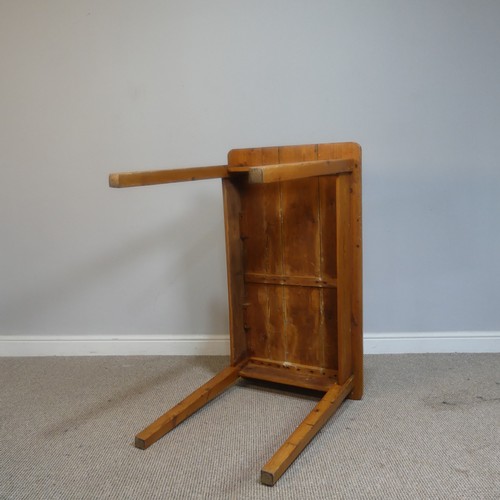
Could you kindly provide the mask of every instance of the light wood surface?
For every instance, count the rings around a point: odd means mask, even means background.
[[[354,248],[354,233],[361,234],[354,219],[354,172],[360,160],[359,146],[353,143],[257,148],[231,151],[228,156],[229,171],[258,168],[262,169],[302,165],[306,171],[320,160],[345,160],[351,170],[345,173],[258,184],[227,178],[224,182],[232,185],[241,203],[239,218],[241,248],[239,252],[244,275],[243,284],[238,283],[239,306],[230,311],[233,317],[243,311],[243,329],[234,333],[245,345],[249,356],[263,357],[272,360],[320,366],[327,369],[340,370],[341,380],[345,381],[355,366],[362,367],[362,357],[353,352],[353,344],[360,348],[359,335],[361,331],[360,294],[357,286],[351,283],[361,260],[355,254],[361,250]],[[352,306],[356,298],[358,308]]]
[[[267,484],[274,483],[346,396],[359,400],[363,391],[361,201],[361,148],[353,142],[234,150],[227,155],[230,174],[242,175],[249,171],[248,179],[230,177],[223,182],[233,185],[235,194],[240,200],[239,226],[241,245],[240,253],[243,282],[238,281],[240,307],[232,310],[233,315],[243,310],[243,329],[234,332],[246,346],[248,364],[239,372],[242,377],[325,391],[340,395],[324,412],[320,411],[324,402],[316,409],[323,416],[310,429],[305,423],[285,446],[262,474],[262,481]],[[294,369],[300,365],[314,368],[311,372]],[[324,175],[320,174],[333,166],[337,171]]]
[[[273,486],[307,445],[335,412],[353,388],[353,378],[352,376],[342,385],[336,385],[331,388],[280,448],[266,464],[261,471],[261,482],[266,485]]]
[[[322,159],[329,158],[353,158],[355,161],[352,173],[351,188],[351,223],[352,245],[351,326],[351,343],[353,370],[355,375],[353,392],[348,397],[352,399],[361,399],[363,392],[363,311],[362,254],[362,170],[362,151],[360,145],[353,142],[327,143],[318,145],[318,158]]]
[[[230,350],[231,364],[235,365],[247,357],[247,343],[244,334],[245,330],[244,317],[244,287],[243,246],[240,234],[241,201],[238,193],[237,184],[231,182],[227,179],[222,180],[224,213],[226,252],[227,280],[228,284],[229,327],[230,341]]]
[[[337,372],[333,370],[322,369],[316,366],[310,366],[294,363],[273,361],[266,358],[250,358],[248,362],[240,371],[239,375],[244,378],[261,380],[324,392],[328,391],[332,386],[336,384],[337,376]]]
[[[114,188],[135,187],[151,185],[171,183],[218,178],[223,178],[229,176],[227,165],[221,165],[217,166],[200,167],[166,170],[135,172],[127,172],[110,174],[109,179],[109,185]]]
[[[230,348],[231,365],[158,419],[136,436],[136,447],[146,448],[216,396],[240,377],[325,392],[325,396],[262,470],[261,479],[264,484],[273,485],[334,412],[346,397],[360,399],[363,391],[362,247],[361,194],[361,149],[357,143],[329,143],[240,149],[230,150],[227,165],[158,171],[110,174],[110,186],[127,187],[215,178],[222,178],[228,290]]]
[[[338,332],[337,336],[338,346],[338,384],[343,384],[352,373],[351,333],[352,267],[352,239],[351,216],[351,176],[342,175],[337,178],[337,191],[336,195],[337,207],[337,280],[338,285],[337,296]]]
[[[199,388],[178,404],[164,414],[142,431],[136,435],[135,442],[135,446],[141,449],[145,449],[154,443],[207,403],[213,399],[236,381],[241,366],[227,367],[205,384]]]
[[[351,172],[353,168],[354,160],[350,159],[340,159],[336,160],[321,160],[313,161],[293,162],[282,164],[270,165],[248,168],[250,183],[266,183],[284,181],[311,177],[337,174],[342,173]]]

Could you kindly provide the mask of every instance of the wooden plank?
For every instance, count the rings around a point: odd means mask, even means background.
[[[311,168],[313,170],[304,172],[304,177],[312,177],[320,175],[327,175],[351,172],[353,167],[353,160],[317,160],[294,162],[287,162],[286,164],[278,163],[272,161],[268,162],[255,161],[259,154],[268,154],[272,153],[279,148],[255,148],[251,149],[252,159],[249,161],[244,158],[244,149],[237,150],[237,153],[232,156],[233,160],[240,162],[236,165],[228,165],[228,172],[237,174],[253,172],[257,177],[254,182],[262,182],[257,173],[259,169],[266,170],[272,170],[276,168],[276,175],[280,169],[285,169],[285,164],[287,169],[299,170]],[[314,173],[315,167],[325,167],[339,170],[328,171],[324,173],[321,171]],[[271,181],[271,177],[275,174],[270,175],[268,182],[275,182],[289,180],[293,180],[293,178],[287,179],[282,178]],[[345,165],[345,168],[341,165]]]
[[[252,364],[278,368],[292,372],[294,371],[317,376],[326,376],[331,381],[336,381],[337,371],[316,366],[273,360],[268,358],[250,357],[248,362]]]
[[[245,256],[245,269],[250,272],[271,273],[281,272],[281,258],[279,226],[280,222],[279,205],[279,191],[277,185],[249,185],[244,183],[240,194],[242,201],[242,219],[241,236],[244,242]],[[278,161],[278,148],[254,148],[247,151],[248,157],[244,154],[245,150],[230,151],[229,161],[231,169],[231,162],[236,161],[241,163],[262,165],[268,162]]]
[[[273,359],[254,357],[250,357],[247,362],[257,364],[268,366],[273,366],[289,370],[293,370],[307,372],[312,374],[321,375],[327,375],[332,378],[336,380],[336,371],[325,369],[317,366],[298,364],[300,363],[294,363],[279,361],[271,360]]]
[[[282,384],[325,392],[329,390],[336,382],[336,373],[330,370],[329,371],[321,370],[316,367],[310,367],[303,365],[288,363],[278,363],[271,360],[258,360],[251,358],[249,362],[240,370],[239,375],[244,378],[253,379]]]
[[[260,147],[256,148],[233,149],[228,152],[228,164],[232,166],[254,166],[259,164],[251,161],[252,157],[252,151],[259,150],[259,155],[262,154],[267,155],[269,150],[273,152],[277,149],[283,150],[286,149],[290,150],[294,149],[309,150],[311,149],[316,150],[318,146],[322,146],[322,144],[319,145],[315,144],[307,144],[303,145],[292,145]],[[300,158],[295,161],[309,161],[311,158]],[[282,163],[281,159],[279,162],[273,161],[267,163],[269,164]],[[326,143],[325,145],[329,147],[332,143]],[[333,143],[334,144],[345,144],[343,143]],[[333,156],[327,159],[334,158]]]
[[[352,249],[352,272],[351,329],[354,381],[354,388],[349,397],[353,399],[361,399],[363,392],[363,298],[362,273],[362,170],[361,166],[362,160],[362,153],[360,145],[352,142],[318,144],[318,159],[333,158],[353,158],[355,161],[352,174],[351,193],[352,201],[351,205]]]
[[[134,172],[113,173],[109,175],[109,186],[115,188],[134,187],[179,182],[228,177],[229,175],[227,164],[218,166],[200,167],[165,170],[152,171]]]
[[[351,153],[356,159],[352,175],[351,192],[351,223],[353,243],[352,250],[352,296],[351,300],[352,316],[351,334],[352,338],[353,370],[355,375],[354,388],[349,397],[353,399],[361,399],[363,392],[363,313],[362,242],[362,203],[361,160],[361,149],[358,144],[353,144]]]
[[[319,216],[320,236],[321,276],[337,276],[337,221],[336,206],[337,176],[326,176],[318,178]],[[320,296],[321,320],[319,334],[322,340],[322,366],[327,368],[338,369],[337,328],[337,315],[336,293],[330,291],[322,290]],[[320,154],[320,147],[318,147],[318,157]]]
[[[243,247],[240,235],[240,221],[241,205],[239,184],[236,180],[228,179],[222,179],[224,209],[226,250],[226,256],[228,291],[229,320],[231,361],[233,365],[245,358],[247,349],[246,337],[244,327],[243,305],[244,301],[244,286]]]
[[[247,346],[248,356],[268,357],[268,343],[272,328],[269,319],[269,294],[266,285],[256,284],[249,284],[247,283],[245,287],[245,304],[244,309],[245,327],[244,325],[247,341]]]
[[[178,404],[171,409],[142,431],[136,435],[135,442],[136,447],[142,449],[146,449],[207,403],[213,399],[237,380],[242,365],[237,365],[226,368]]]
[[[339,384],[343,384],[352,373],[351,332],[351,311],[352,289],[352,245],[351,222],[351,198],[350,193],[351,175],[342,175],[337,180],[337,270],[338,274],[337,305],[338,331],[337,339],[338,343],[338,378]]]
[[[242,204],[241,233],[244,251],[244,266],[246,271],[259,274],[282,273],[280,222],[279,189],[278,184],[260,185],[243,184],[240,192]],[[249,351],[254,354],[260,354],[277,359],[284,359],[283,318],[283,291],[275,287],[245,287],[245,330]],[[244,150],[234,150],[229,153],[228,160],[230,168],[246,168],[250,165],[264,165],[278,162],[278,147],[256,148]],[[242,167],[234,165],[247,165]]]
[[[262,196],[264,197],[265,215],[265,231],[266,239],[265,243],[266,247],[266,251],[267,265],[265,269],[265,273],[283,273],[281,256],[282,252],[281,246],[280,227],[281,220],[279,184],[263,185]],[[262,156],[261,160],[263,165],[271,163],[275,163],[279,161],[279,148],[275,147],[273,148],[262,148]],[[253,270],[249,266],[246,271]],[[270,290],[270,294],[275,292]]]
[[[284,288],[281,286],[267,286],[268,304],[266,318],[266,328],[268,333],[267,346],[267,356],[269,359],[284,360],[286,356],[286,348],[284,328],[284,312],[283,308],[284,302]]]
[[[285,312],[286,322],[285,327],[287,352],[286,361],[289,362],[322,367],[322,340],[319,333],[321,319],[320,300],[320,289],[307,287],[293,286],[284,286],[285,300]]]
[[[258,167],[249,167],[249,183],[269,183],[320,176],[351,172],[353,168],[353,160],[349,159],[339,159],[337,160],[322,160],[284,163],[273,165],[269,165]]]
[[[335,412],[353,388],[353,377],[350,377],[345,384],[333,386],[325,395],[316,406],[262,469],[261,474],[261,482],[266,485],[273,486],[328,420]]]
[[[266,202],[266,242],[268,265],[266,273],[283,274],[282,259],[281,219],[280,190],[279,183],[274,184],[262,185],[265,189],[264,194]],[[267,359],[284,360],[286,355],[286,348],[284,330],[284,312],[283,308],[284,300],[284,292],[283,287],[266,286],[267,298],[267,308],[265,316],[267,334]],[[265,165],[279,162],[279,148],[275,147],[262,148],[262,164]]]
[[[246,283],[246,301],[244,305],[245,328],[249,356],[256,356],[279,360],[284,360],[285,352],[283,317],[283,291],[282,287],[271,286],[258,283],[256,284]]]
[[[241,235],[244,244],[245,268],[248,272],[265,273],[276,273],[281,271],[280,231],[279,194],[277,185],[246,185],[241,193],[242,199],[242,220]]]
[[[320,271],[320,243],[317,207],[318,207],[318,182],[317,178],[281,182],[281,189],[282,228],[283,236],[283,275],[317,276]],[[314,145],[309,147],[285,148],[280,148],[280,162],[284,163],[297,160],[302,161],[316,159],[316,152]]]
[[[336,215],[336,183],[339,176],[327,176],[318,178],[319,184],[319,200],[321,247],[321,275],[333,276],[337,276],[336,237],[337,218]]]
[[[267,218],[272,216],[268,215],[267,188],[269,186],[245,185],[240,193],[242,206],[241,227],[241,236],[244,248],[244,257],[245,269],[257,272],[264,273],[276,265],[275,260],[272,259],[272,253],[271,249],[273,240],[277,238],[276,234],[268,230]]]
[[[262,164],[262,152],[263,148],[260,147],[256,148],[233,149],[228,152],[228,167],[247,166],[253,166]]]
[[[318,178],[293,180],[280,183],[281,192],[283,268],[283,275],[310,277],[318,277],[320,270],[320,242],[318,212]],[[292,287],[284,286],[284,322],[286,345],[286,362],[321,366],[321,340],[318,332],[321,319],[320,312],[320,291],[306,287]],[[316,146],[285,147],[280,148],[280,163],[299,162],[315,160],[317,156]]]
[[[337,322],[337,289],[322,289],[323,299],[323,326],[324,330],[323,335],[323,366],[328,369],[338,370],[338,344],[337,333],[338,329]]]

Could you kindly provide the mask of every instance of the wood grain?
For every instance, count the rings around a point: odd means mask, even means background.
[[[258,283],[274,285],[302,286],[306,287],[327,288],[337,288],[337,279],[323,274],[321,277],[299,276],[278,275],[263,273],[245,272],[245,283]]]
[[[322,334],[323,342],[323,364],[324,368],[329,369],[338,370],[338,335],[337,300],[337,289],[322,289],[323,299],[323,330]]]
[[[318,179],[314,178],[299,179],[280,183],[281,191],[283,266],[284,275],[319,278],[320,270],[320,242],[318,212]],[[321,320],[320,313],[320,295],[319,290],[286,286],[284,290],[284,315],[286,347],[286,361],[314,365],[321,365],[321,339],[318,333]],[[309,161],[317,159],[317,151],[314,145],[299,147],[283,147],[279,149],[281,163]]]
[[[318,215],[318,178],[295,180],[281,183],[282,230],[283,234],[283,274],[307,276],[318,276],[320,267],[319,250],[320,245]],[[288,147],[280,148],[280,160],[283,164],[289,161],[316,159],[316,150],[314,146],[307,147],[295,148]]]
[[[224,178],[229,176],[227,165],[220,165],[216,166],[200,167],[165,170],[136,172],[113,173],[109,175],[109,183],[110,187],[117,188],[134,187],[199,180],[218,178]]]
[[[226,368],[175,406],[138,434],[135,439],[135,447],[142,449],[147,448],[203,406],[222,392],[237,380],[242,365],[238,365]]]
[[[162,416],[136,436],[136,447],[146,448],[232,384],[239,376],[327,392],[322,400],[262,469],[261,479],[264,484],[273,485],[320,429],[347,396],[359,400],[363,391],[361,163],[361,149],[357,143],[331,143],[230,150],[227,165],[182,169],[111,174],[109,180],[111,187],[127,187],[215,178],[222,178],[224,206],[231,349],[231,365]]]
[[[362,170],[361,166],[362,158],[362,151],[359,144],[352,142],[330,143],[318,145],[318,159],[333,158],[353,158],[355,161],[352,173],[351,194],[351,226],[353,247],[352,248],[352,269],[351,330],[353,371],[355,375],[353,392],[348,396],[353,399],[361,399],[363,392],[363,296],[362,273]]]
[[[338,288],[337,292],[338,344],[338,378],[339,384],[343,384],[352,373],[351,332],[351,317],[352,311],[351,307],[352,295],[352,255],[351,198],[350,188],[351,184],[351,175],[340,175],[337,180],[337,192],[336,196],[337,208],[337,272]]]
[[[363,304],[362,234],[362,213],[361,150],[360,146],[356,144],[352,144],[350,153],[356,160],[352,174],[351,195],[352,199],[351,212],[352,242],[353,240],[352,255],[352,297],[351,301],[352,315],[351,335],[352,341],[353,369],[355,376],[354,388],[350,396],[351,399],[361,399],[363,392]]]
[[[261,482],[266,485],[273,486],[333,414],[351,391],[353,387],[353,376],[342,385],[334,385],[326,394],[280,448],[266,464],[261,471]]]
[[[318,178],[318,211],[320,238],[320,275],[323,280],[327,276],[337,276],[337,212],[336,203],[337,181],[338,176],[326,176]],[[320,297],[321,320],[318,334],[321,339],[322,346],[321,359],[322,367],[338,369],[338,351],[337,346],[338,338],[336,292],[321,290]],[[338,285],[338,279],[335,284]]]
[[[284,288],[285,298],[285,313],[286,321],[285,325],[287,353],[286,354],[286,361],[294,363],[299,363],[322,367],[322,339],[319,334],[321,318],[320,301],[320,290],[316,288],[300,287],[289,286]]]
[[[229,169],[238,169],[242,172],[253,168],[270,169],[285,165],[294,169],[311,167],[319,161],[346,160],[352,171],[350,200],[342,202],[349,212],[350,222],[344,223],[344,217],[337,214],[337,182],[343,174],[274,182],[263,185],[242,184],[241,193],[242,213],[243,264],[245,276],[244,285],[246,292],[253,286],[248,304],[255,300],[255,307],[245,306],[246,336],[254,354],[268,352],[271,359],[297,362],[303,354],[308,363],[314,361],[324,368],[339,369],[339,357],[343,380],[353,370],[359,372],[354,387],[362,386],[362,329],[360,279],[360,254],[361,246],[354,248],[354,239],[361,236],[359,208],[355,207],[356,174],[359,180],[360,147],[354,143],[331,143],[326,144],[233,150],[228,155]],[[342,256],[337,256],[338,234],[352,247],[351,256],[344,251]],[[344,268],[349,257],[351,270],[343,271],[343,283],[341,287],[337,278],[339,258]],[[255,348],[262,342],[270,345],[272,336],[285,337],[275,344],[280,347]],[[351,322],[351,335],[346,338],[339,334],[339,325],[349,332],[349,317]],[[351,312],[346,312],[343,304],[350,304]],[[254,287],[260,283],[262,287],[259,294]],[[279,300],[283,301],[282,308],[275,307]],[[357,282],[349,284],[348,275]],[[263,314],[263,321],[253,317]],[[312,331],[313,339],[309,338],[308,330]],[[282,351],[283,340],[287,350]],[[277,328],[281,321],[284,328]],[[300,290],[308,286],[310,291]],[[316,316],[311,310],[319,312]]]
[[[267,359],[251,358],[248,363],[240,371],[240,377],[266,381],[325,392],[329,390],[336,382],[336,372],[332,370],[328,370],[320,369],[315,366],[310,366],[285,362],[281,363]]]
[[[229,323],[231,361],[233,365],[239,362],[247,356],[247,348],[246,335],[244,327],[244,316],[243,305],[245,297],[244,283],[243,248],[240,232],[241,199],[239,194],[240,186],[236,180],[228,179],[222,180],[224,210],[226,250],[226,257],[228,289]]]
[[[353,159],[339,159],[337,160],[323,160],[296,162],[289,162],[273,165],[268,165],[256,167],[249,167],[248,171],[249,175],[248,179],[250,183],[269,183],[320,176],[351,172],[353,168]],[[241,170],[232,170],[234,171],[242,171]],[[229,171],[232,171],[230,167]]]
[[[240,191],[242,208],[241,227],[241,235],[244,250],[243,259],[246,273],[265,275],[273,275],[282,271],[280,224],[279,188],[278,184],[260,185],[245,184]],[[245,294],[245,330],[249,352],[255,354],[264,354],[273,359],[283,359],[285,354],[283,331],[283,290],[278,287],[270,287],[263,282],[261,286],[246,286]],[[231,168],[234,163],[241,165],[264,165],[278,162],[278,148],[255,148],[248,150],[237,150],[229,153],[228,162]]]

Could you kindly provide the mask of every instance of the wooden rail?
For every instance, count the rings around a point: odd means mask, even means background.
[[[353,377],[351,377],[342,385],[334,385],[325,395],[310,413],[289,437],[279,450],[272,457],[263,468],[261,472],[261,482],[266,485],[273,486],[276,482],[307,445],[335,412],[353,388]]]
[[[327,160],[309,161],[258,166],[249,168],[249,183],[267,183],[292,180],[318,176],[339,174],[352,172],[355,163],[353,159],[339,159],[335,160]]]
[[[198,180],[229,177],[227,165],[187,168],[167,170],[152,171],[113,173],[109,175],[109,186],[115,188],[132,187],[161,184]]]
[[[133,187],[218,178],[226,178],[232,175],[247,174],[249,183],[270,183],[326,175],[349,173],[353,171],[355,161],[351,159],[339,159],[335,160],[319,160],[257,166],[233,166],[223,165],[165,170],[113,173],[109,177],[109,186],[115,188]]]

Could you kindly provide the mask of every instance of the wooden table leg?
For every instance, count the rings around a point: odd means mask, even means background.
[[[266,485],[273,486],[286,470],[323,426],[353,389],[354,381],[354,377],[351,376],[344,385],[335,385],[330,389],[311,412],[290,436],[287,440],[263,468],[261,472],[261,482]]]
[[[213,399],[236,381],[239,376],[238,374],[243,365],[239,365],[226,368],[175,406],[138,434],[135,436],[135,447],[142,449],[146,449],[207,403]]]

